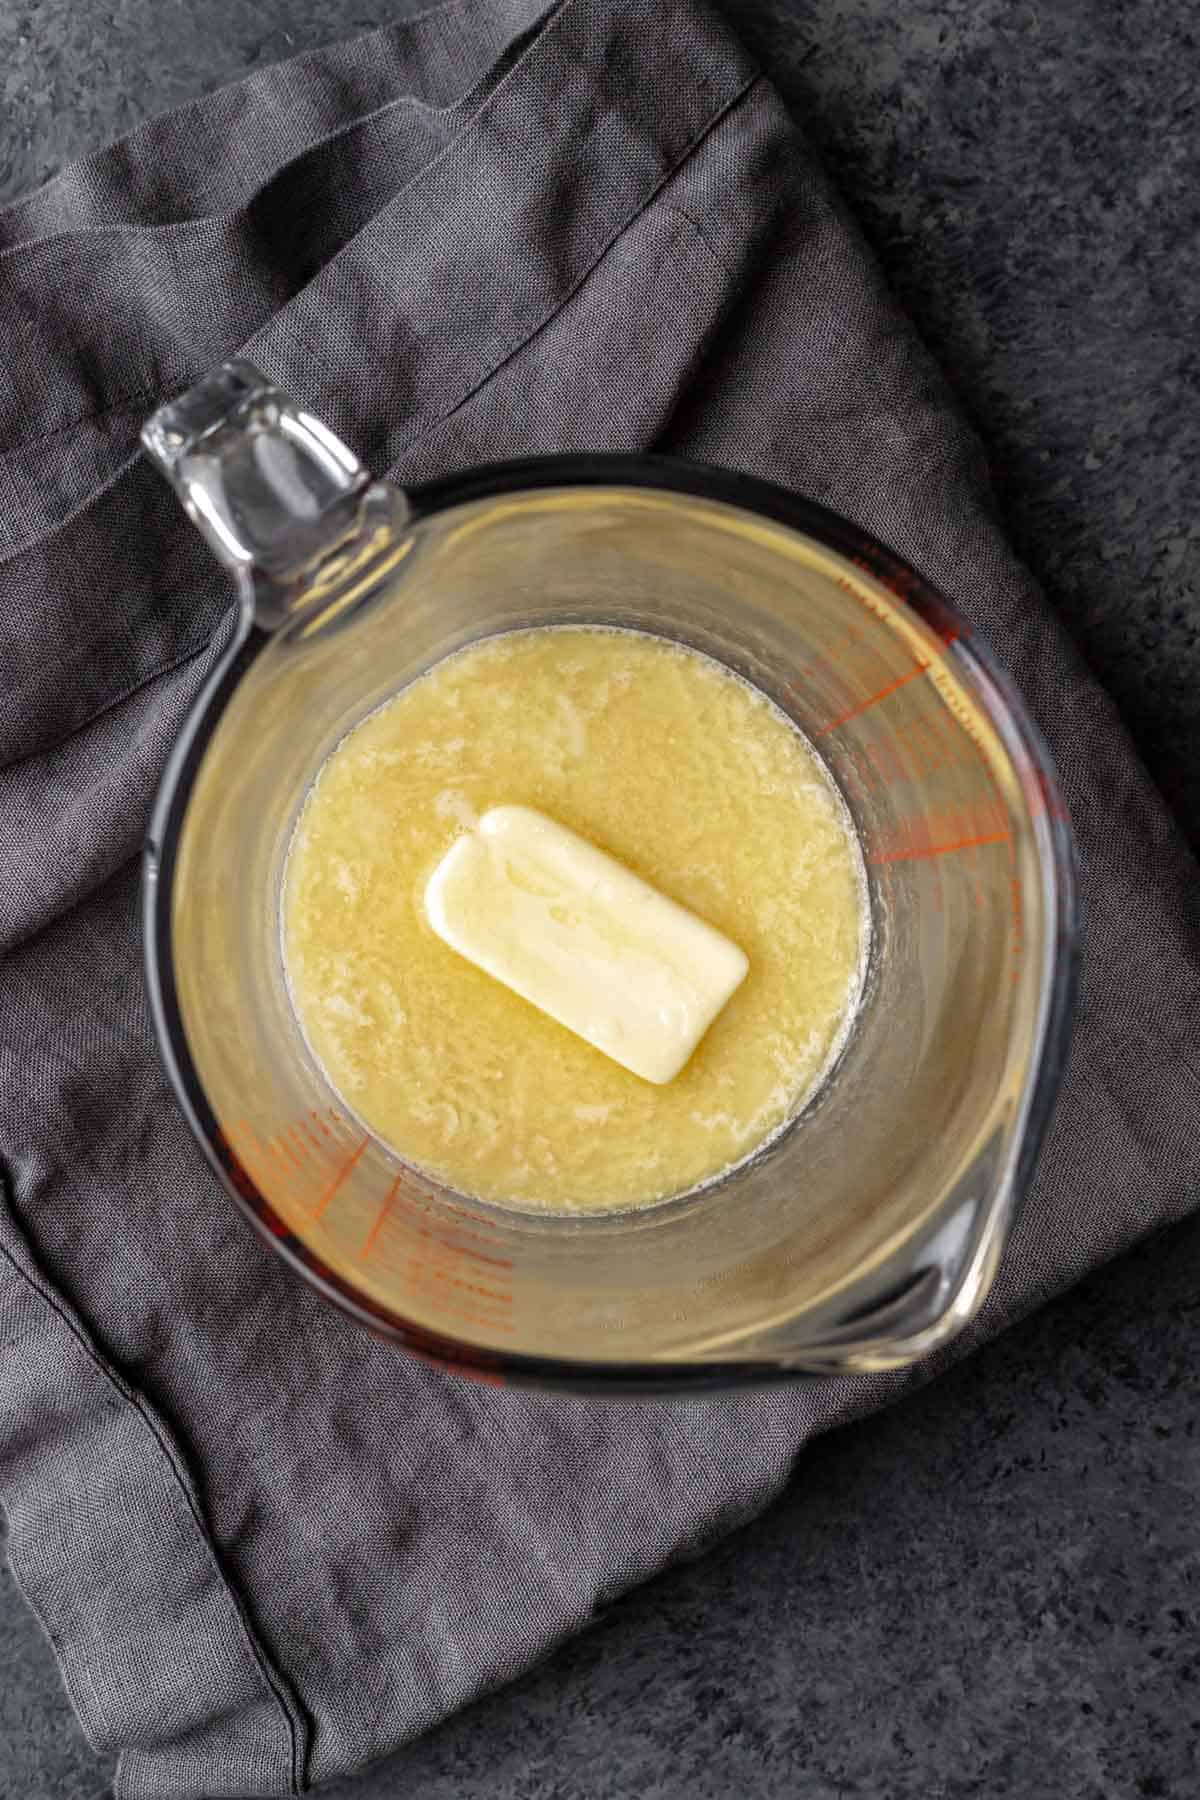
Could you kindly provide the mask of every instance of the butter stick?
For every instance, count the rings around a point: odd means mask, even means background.
[[[748,973],[748,958],[733,942],[582,837],[532,808],[501,804],[485,813],[471,832],[456,841],[437,865],[425,888],[425,907],[431,928],[452,949],[637,1076],[661,1086],[674,1078],[688,1061],[704,1033]]]

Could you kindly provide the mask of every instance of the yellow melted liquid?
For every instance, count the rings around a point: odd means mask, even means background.
[[[589,1211],[639,1207],[695,1187],[753,1153],[804,1104],[839,1051],[859,996],[867,933],[861,858],[845,809],[815,753],[777,708],[713,660],[658,638],[633,632],[573,627],[523,631],[488,640],[449,657],[354,729],[329,756],[302,810],[288,858],[283,901],[284,950],[294,1004],[311,1047],[347,1106],[397,1154],[464,1193],[526,1209]],[[751,970],[680,1074],[661,1088],[637,1078],[461,958],[434,935],[423,914],[424,883],[454,838],[494,804],[528,804],[580,833],[742,946]]]

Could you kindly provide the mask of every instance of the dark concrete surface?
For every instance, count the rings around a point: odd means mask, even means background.
[[[358,1780],[327,1791],[341,1800],[733,1800],[734,1796],[812,1800],[1188,1800],[1200,1792],[1200,1220],[1152,1242],[891,1412],[822,1441],[804,1455],[803,1478],[765,1518],[702,1562],[652,1583],[536,1672]],[[988,445],[1009,527],[1111,692],[1194,844],[1200,843],[1200,18],[1188,0],[722,0],[815,137],[883,262]],[[406,10],[349,0],[0,0],[0,202],[138,121],[259,64],[373,25]],[[82,1741],[59,1690],[49,1649],[0,1574],[0,1800],[72,1800],[101,1792],[108,1774]]]

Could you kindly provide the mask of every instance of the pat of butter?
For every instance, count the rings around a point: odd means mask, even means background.
[[[431,927],[448,946],[633,1073],[656,1085],[669,1082],[688,1060],[706,1030],[745,977],[749,964],[742,950],[694,914],[662,894],[603,851],[541,813],[523,806],[501,805],[485,812],[472,832],[456,841],[438,864],[425,887],[425,907]]]

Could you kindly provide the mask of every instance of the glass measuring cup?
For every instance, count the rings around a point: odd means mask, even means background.
[[[949,607],[895,557],[828,512],[755,480],[651,458],[551,458],[481,469],[406,493],[370,479],[345,446],[247,364],[230,364],[149,421],[143,440],[219,556],[240,575],[239,630],[177,743],[153,817],[145,865],[146,967],[160,1045],[181,1102],[210,1163],[262,1233],[329,1300],[413,1350],[488,1378],[580,1387],[677,1388],[902,1366],[950,1339],[979,1309],[987,1293],[1047,1116],[1066,1049],[1074,936],[1071,836],[1044,746],[988,654]],[[794,719],[823,757],[849,806],[865,855],[874,936],[865,999],[833,1077],[784,1134],[721,1180],[641,1212],[563,1217],[517,1213],[448,1190],[363,1129],[310,1054],[288,999],[281,946],[280,889],[288,842],[307,789],[335,743],[381,702],[450,652],[491,633],[558,623],[624,625],[694,645],[749,679]]]

